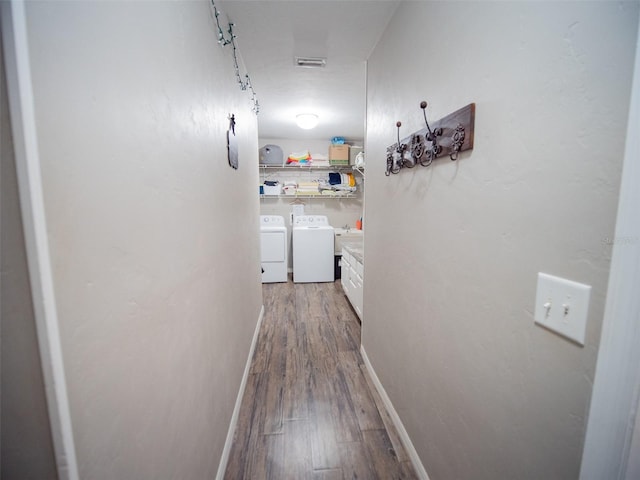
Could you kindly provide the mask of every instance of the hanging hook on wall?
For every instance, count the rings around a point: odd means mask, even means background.
[[[387,148],[386,162],[386,168],[385,175],[388,176],[392,173],[395,174],[399,173],[399,172],[402,167],[402,158],[406,145],[402,144],[400,140],[400,131],[401,121],[396,122],[397,132],[397,143],[395,146],[391,146]]]
[[[423,136],[418,133],[414,133],[411,137],[411,146],[410,151],[411,161],[405,163],[405,166],[412,168],[418,163],[421,162],[423,157],[425,153],[425,146],[423,140]]]
[[[389,177],[393,168],[393,154],[391,150],[387,148],[386,163],[386,168],[385,175]]]
[[[402,144],[402,151],[399,158],[400,166],[402,168],[412,168],[416,166],[417,162],[417,158],[415,155],[416,146],[416,142],[419,141],[420,136],[414,134],[409,138],[405,139],[406,143]],[[398,136],[399,138],[399,131]]]
[[[400,121],[396,121],[397,133],[397,143],[395,151],[396,157],[392,162],[391,173],[395,174],[399,173],[403,165],[404,154],[408,146],[400,141],[400,128],[402,124]]]
[[[456,161],[458,157],[458,154],[464,142],[465,138],[465,130],[464,126],[460,123],[458,123],[451,137],[451,151],[449,154],[449,156],[452,161]]]
[[[426,140],[431,142],[431,148],[427,150],[426,154],[428,161],[423,163],[421,160],[421,165],[426,166],[430,165],[435,158],[442,152],[442,147],[437,144],[437,137],[442,136],[443,132],[443,128],[435,128],[433,131],[430,127],[427,120],[426,111],[427,105],[428,105],[426,101],[422,101],[420,104],[420,108],[423,110],[423,114],[428,133],[426,136]]]

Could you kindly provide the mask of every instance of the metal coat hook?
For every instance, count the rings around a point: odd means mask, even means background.
[[[400,141],[400,133],[401,121],[396,121],[397,133],[397,143],[387,149],[386,164],[386,168],[385,175],[388,176],[392,173],[395,174],[399,173],[404,164],[404,156],[408,146]]]
[[[400,128],[402,124],[400,121],[396,121],[397,133],[397,140],[398,140],[395,151],[397,154],[397,158],[392,163],[391,169],[391,173],[395,174],[399,173],[403,165],[403,159],[407,146],[400,141]]]
[[[418,133],[414,133],[411,138],[411,156],[412,164],[410,168],[414,167],[419,161],[422,165],[422,159],[425,153],[425,146],[423,141],[423,137]]]
[[[443,132],[443,128],[435,128],[433,131],[430,127],[427,120],[426,111],[427,105],[428,105],[426,101],[422,101],[420,104],[420,108],[423,110],[423,114],[428,133],[426,136],[426,140],[431,142],[431,148],[426,152],[427,162],[420,161],[421,165],[426,166],[430,165],[437,156],[442,152],[442,148],[437,142],[437,137],[442,136]]]
[[[465,131],[464,126],[460,123],[458,123],[451,137],[451,151],[449,154],[449,156],[452,161],[456,161],[458,157],[458,154],[464,142],[465,136]]]
[[[391,151],[387,149],[386,164],[386,168],[385,175],[388,176],[390,175],[393,168],[393,155]]]

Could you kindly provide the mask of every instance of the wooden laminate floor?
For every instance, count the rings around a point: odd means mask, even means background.
[[[360,353],[360,326],[339,283],[294,284],[263,284],[264,315],[254,355],[225,476],[227,480],[256,480],[413,479],[417,478],[406,453],[364,366]]]

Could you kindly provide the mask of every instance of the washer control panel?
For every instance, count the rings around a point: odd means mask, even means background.
[[[260,215],[260,226],[285,226],[284,216],[270,215]]]
[[[304,215],[300,216],[295,216],[294,221],[295,226],[329,226],[328,219],[325,215]]]

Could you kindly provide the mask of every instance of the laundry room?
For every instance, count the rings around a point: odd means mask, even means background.
[[[287,270],[293,273],[293,229],[296,216],[323,215],[334,230],[337,241],[334,248],[335,264],[331,280],[340,278],[341,240],[347,237],[362,240],[365,179],[365,164],[361,139],[345,139],[339,136],[328,140],[308,139],[272,139],[260,138],[259,169],[260,193],[260,216],[282,216],[287,233]],[[333,151],[343,152],[343,158],[333,158]],[[263,281],[269,281],[270,274],[263,274]]]

